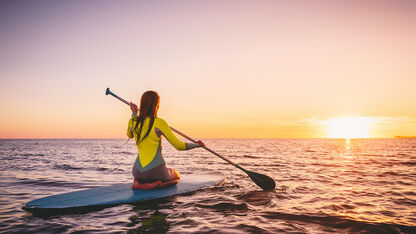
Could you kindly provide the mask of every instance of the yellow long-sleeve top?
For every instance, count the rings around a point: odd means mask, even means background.
[[[129,120],[127,132],[127,137],[136,139],[138,150],[138,155],[136,159],[135,166],[140,172],[144,172],[152,169],[160,165],[165,163],[164,159],[162,155],[162,143],[161,139],[164,135],[168,141],[178,150],[186,150],[198,147],[198,144],[191,143],[187,143],[183,142],[176,137],[173,133],[166,121],[160,118],[156,117],[153,124],[152,128],[148,136],[143,140],[142,140],[148,129],[150,122],[150,117],[146,118],[143,124],[142,131],[140,135],[140,141],[138,141],[137,137],[137,131],[133,130],[137,122],[137,117],[134,117]],[[140,123],[137,128],[140,129]]]

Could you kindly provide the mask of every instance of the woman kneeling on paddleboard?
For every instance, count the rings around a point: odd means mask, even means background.
[[[159,108],[159,104],[160,98],[156,91],[147,91],[142,95],[140,105],[140,112],[136,104],[130,102],[130,107],[133,112],[128,124],[127,135],[130,138],[135,138],[138,149],[138,155],[132,169],[134,180],[133,188],[140,188],[141,184],[158,181],[166,182],[169,181],[174,181],[178,182],[180,178],[180,174],[175,169],[166,167],[166,164],[162,155],[162,143],[161,139],[163,135],[177,150],[187,150],[199,147],[203,147],[204,143],[200,141],[197,143],[186,143],[181,141],[174,135],[166,121],[156,116]]]

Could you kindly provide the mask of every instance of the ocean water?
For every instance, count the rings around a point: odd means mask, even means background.
[[[187,151],[177,151],[165,141],[163,150],[168,166],[176,168],[181,174],[220,171],[226,175],[227,181],[224,186],[207,188],[190,194],[150,202],[127,204],[99,209],[64,213],[38,214],[21,210],[23,205],[33,199],[60,193],[132,181],[131,168],[138,151],[132,141],[124,145],[125,139],[111,140],[0,140],[0,233],[30,232],[35,233],[126,233],[193,233],[323,233],[327,232],[344,233],[416,233],[416,139],[353,139],[349,141],[341,139],[210,139],[204,140],[207,146],[249,170],[269,175],[275,179],[277,185],[274,191],[263,191],[252,182],[246,174],[217,157],[202,149]]]

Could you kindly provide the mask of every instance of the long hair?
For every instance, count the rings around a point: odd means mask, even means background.
[[[139,114],[136,118],[137,121],[134,130],[137,134],[137,139],[136,143],[138,144],[146,138],[149,134],[152,128],[155,119],[157,115],[159,100],[160,102],[160,98],[157,92],[153,91],[147,91],[142,95],[140,103]],[[148,116],[150,119],[149,127],[148,127],[147,131],[141,141],[140,138],[144,122]],[[140,129],[139,127],[140,124]]]

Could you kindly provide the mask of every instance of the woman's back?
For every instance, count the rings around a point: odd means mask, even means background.
[[[160,99],[157,93],[153,91],[147,91],[142,95],[140,105],[140,112],[136,104],[130,102],[130,107],[132,111],[132,117],[129,121],[128,125],[127,134],[129,138],[135,138],[138,149],[138,155],[132,169],[132,172],[135,179],[133,187],[137,184],[140,185],[139,181],[152,180],[172,181],[176,184],[179,180],[180,176],[178,172],[171,168],[167,168],[162,153],[162,143],[161,139],[162,135],[178,150],[187,150],[203,146],[203,142],[193,143],[185,143],[181,141],[175,136],[167,123],[162,119],[157,117],[157,112],[159,108],[159,103]]]
[[[187,150],[186,143],[181,141],[174,135],[169,126],[163,119],[156,117],[150,131],[148,135],[144,138],[145,134],[148,130],[150,122],[150,118],[146,118],[143,122],[143,127],[140,123],[136,129],[142,128],[142,131],[140,135],[140,140],[138,140],[138,132],[134,130],[137,123],[137,118],[132,118],[129,122],[127,133],[129,137],[134,137],[136,141],[139,153],[138,157],[141,165],[140,166],[144,168],[150,164],[153,160],[159,158],[156,156],[161,156],[162,144],[161,140],[162,134],[177,150]],[[157,161],[163,160],[164,161],[162,156],[162,158]],[[155,163],[159,165],[159,162],[155,162]]]

